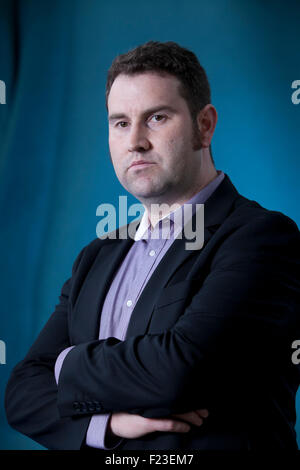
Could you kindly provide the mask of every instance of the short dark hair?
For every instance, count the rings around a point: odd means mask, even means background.
[[[209,84],[205,70],[200,64],[195,54],[187,49],[180,46],[177,43],[169,41],[164,43],[155,41],[150,41],[133,49],[126,53],[120,55],[115,58],[107,74],[106,91],[106,105],[111,87],[114,81],[119,74],[124,74],[131,75],[149,71],[164,72],[176,76],[181,83],[180,92],[182,96],[186,100],[193,118],[195,118],[199,111],[207,104],[211,102],[211,93]]]
[[[195,54],[189,50],[180,46],[176,43],[171,41],[166,42],[150,41],[116,57],[108,71],[106,85],[106,107],[108,107],[108,97],[113,83],[119,74],[132,75],[152,71],[161,74],[169,74],[175,76],[179,80],[180,84],[179,92],[186,101],[190,111],[192,119],[195,125],[197,116],[203,107],[211,102],[211,91],[206,72],[199,62]]]

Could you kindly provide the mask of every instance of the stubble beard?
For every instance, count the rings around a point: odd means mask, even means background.
[[[192,144],[194,152],[195,151],[201,150],[202,146],[202,140],[200,131],[196,122],[194,122],[193,127],[193,139]]]

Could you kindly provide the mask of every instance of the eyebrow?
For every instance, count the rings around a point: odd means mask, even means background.
[[[176,112],[175,108],[172,107],[168,105],[159,105],[161,106],[157,106],[148,109],[143,112],[142,115],[144,118],[147,114],[148,115],[155,113],[159,111],[168,111],[172,113],[174,113]],[[128,120],[128,116],[126,114],[122,113],[117,113],[109,115],[108,119],[110,122],[118,119],[122,119],[127,118]]]

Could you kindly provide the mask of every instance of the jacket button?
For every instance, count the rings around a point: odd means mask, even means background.
[[[87,407],[88,411],[92,411],[91,412],[95,411],[95,404],[94,406],[93,402],[87,402]]]
[[[98,401],[94,401],[95,409],[95,411],[99,411],[98,412],[102,410],[103,407],[101,405]]]
[[[80,411],[82,412],[86,412],[87,410],[86,402],[80,402]]]

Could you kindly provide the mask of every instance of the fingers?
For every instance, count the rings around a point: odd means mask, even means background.
[[[176,420],[168,418],[156,419],[151,419],[152,424],[156,431],[169,432],[188,432],[191,428],[191,424],[195,426],[200,426],[204,423],[204,418],[208,417],[209,413],[207,409],[198,409],[200,410],[191,411],[186,413],[180,414],[173,414],[172,417],[177,418]]]
[[[207,409],[198,409],[200,410],[195,410],[201,417],[206,418],[208,417],[209,413]]]
[[[193,411],[176,415],[172,415],[166,418],[146,418],[139,415],[130,414],[122,412],[112,414],[108,426],[113,436],[123,437],[129,439],[134,439],[155,431],[165,432],[188,433],[191,429],[191,425],[199,426],[203,425],[204,417],[208,416],[208,411],[203,409]]]
[[[151,419],[153,427],[153,431],[169,432],[179,432],[183,433],[188,432],[190,431],[191,427],[188,423],[181,421],[171,419],[167,418],[168,419],[164,418],[160,419]]]
[[[192,424],[196,426],[201,426],[203,423],[203,419],[199,414],[194,411],[193,411],[182,414],[177,414],[171,415],[174,417]]]
[[[192,424],[196,426],[200,426],[202,425],[204,420],[203,418],[207,418],[209,414],[208,410],[204,409],[198,409],[200,410],[191,411],[186,413],[180,414],[173,414],[172,416]]]
[[[110,422],[111,431],[114,436],[123,437],[129,439],[137,438],[156,431],[167,432],[185,433],[190,431],[191,427],[188,423],[170,418],[146,418],[139,415],[136,415],[124,413],[113,413]]]

